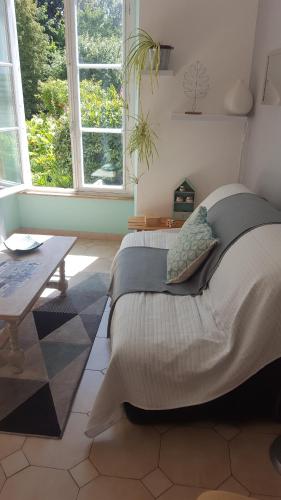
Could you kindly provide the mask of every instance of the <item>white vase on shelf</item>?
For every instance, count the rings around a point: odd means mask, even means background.
[[[224,106],[225,110],[228,114],[237,115],[247,115],[251,111],[253,104],[253,98],[252,94],[247,86],[243,80],[238,80],[232,88],[226,93],[224,101]]]

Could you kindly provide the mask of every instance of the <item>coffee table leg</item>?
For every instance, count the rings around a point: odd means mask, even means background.
[[[15,322],[9,322],[7,327],[8,329],[10,349],[9,359],[12,366],[14,366],[16,374],[17,373],[22,373],[24,364],[24,354],[22,350],[19,346],[18,337],[18,324]]]
[[[58,288],[61,293],[62,296],[65,296],[68,287],[68,283],[65,277],[65,261],[63,260],[59,266],[59,271],[60,277],[58,285]]]

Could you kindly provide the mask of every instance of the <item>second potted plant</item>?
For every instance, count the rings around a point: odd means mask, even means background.
[[[126,59],[126,69],[127,79],[130,80],[131,74],[134,73],[136,77],[137,84],[140,85],[142,75],[145,70],[149,71],[153,91],[153,85],[154,79],[158,80],[158,74],[159,70],[165,70],[169,68],[170,52],[175,48],[169,45],[160,44],[160,42],[157,42],[144,30],[138,27],[137,34],[129,36],[128,41],[132,43]]]
[[[159,70],[168,69],[170,54],[173,47],[169,45],[163,45],[153,39],[145,30],[138,28],[137,33],[130,36],[128,40],[131,44],[126,60],[125,67],[125,73],[126,81],[129,82],[133,74],[135,76],[138,92],[139,101],[141,101],[140,95],[141,83],[142,76],[144,71],[149,71],[152,93],[153,91],[155,82],[158,83],[158,76]],[[156,145],[157,135],[151,125],[148,112],[145,116],[142,110],[141,102],[140,103],[140,111],[138,116],[129,117],[136,121],[130,133],[128,145],[128,151],[131,157],[136,152],[141,163],[145,163],[148,171],[156,154],[158,154]],[[137,178],[140,178],[143,174]]]

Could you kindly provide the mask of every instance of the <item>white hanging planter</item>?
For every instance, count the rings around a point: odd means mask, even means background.
[[[243,80],[238,80],[233,87],[229,90],[225,96],[224,103],[224,107],[227,113],[234,115],[247,115],[251,111],[253,104],[253,97],[249,89]]]

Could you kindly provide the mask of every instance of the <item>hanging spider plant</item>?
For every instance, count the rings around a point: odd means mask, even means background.
[[[133,42],[126,58],[125,72],[129,82],[133,72],[135,76],[138,87],[139,89],[143,71],[147,68],[149,72],[152,90],[153,90],[154,80],[158,81],[158,75],[160,63],[160,43],[153,40],[153,39],[145,30],[138,28],[136,34],[129,37],[127,41]]]
[[[142,177],[144,176],[145,172],[142,172],[137,175],[132,174],[129,169],[129,168],[126,169],[127,173],[127,176],[130,183],[130,184],[137,185],[138,185]]]
[[[141,110],[139,115],[133,118],[137,121],[131,132],[127,148],[131,157],[136,151],[138,154],[138,158],[141,163],[143,162],[146,163],[147,169],[149,170],[151,162],[153,161],[155,154],[159,155],[157,149],[155,142],[158,138],[158,137],[154,130],[152,129],[149,118],[149,113],[145,116]]]

